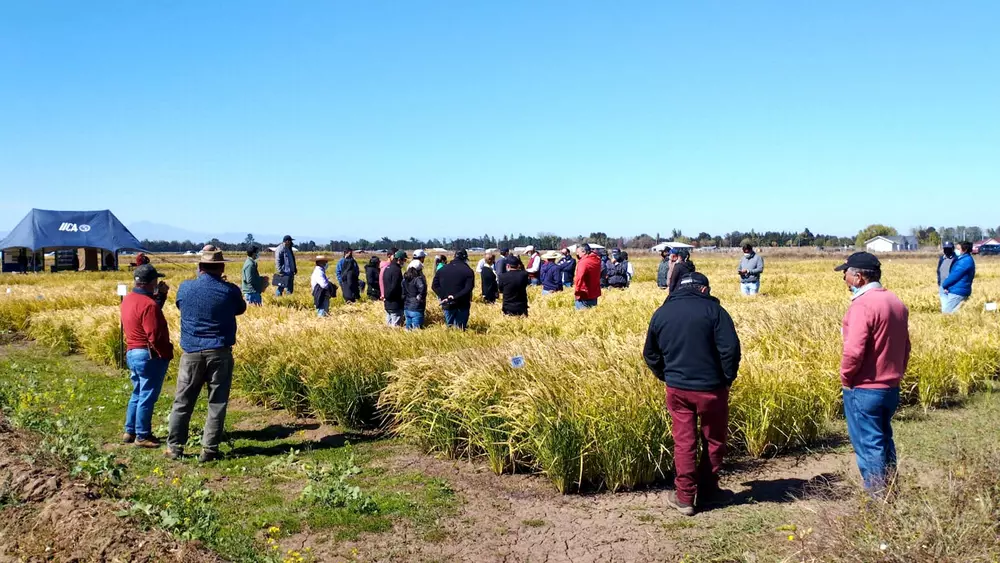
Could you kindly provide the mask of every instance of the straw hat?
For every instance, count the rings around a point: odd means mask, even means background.
[[[324,263],[328,263],[329,259],[323,255],[319,255],[315,257],[314,261],[315,263],[319,263],[323,262]]]
[[[542,257],[545,260],[557,260],[561,258],[561,254],[555,251],[550,251],[545,253]]]
[[[205,245],[201,251],[200,255],[199,264],[216,264],[229,262],[230,261],[225,259],[222,251],[214,245]]]

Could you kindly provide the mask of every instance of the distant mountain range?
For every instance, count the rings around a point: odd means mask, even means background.
[[[151,240],[180,241],[189,240],[196,243],[209,241],[214,238],[227,243],[239,243],[245,240],[247,232],[198,232],[163,224],[146,221],[138,221],[127,226],[134,236],[141,240],[146,239]],[[325,235],[321,236],[304,234],[293,232],[277,234],[271,233],[259,233],[253,232],[255,241],[262,243],[279,243],[285,234],[290,234],[295,240],[304,241],[312,240],[319,244],[327,244],[331,240],[350,240],[346,237]]]

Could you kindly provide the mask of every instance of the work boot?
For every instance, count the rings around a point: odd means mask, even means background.
[[[129,444],[134,443],[136,439],[136,435],[130,433],[124,432],[121,437],[121,442],[124,444]]]
[[[668,491],[666,498],[668,504],[683,515],[688,516],[694,516],[695,512],[695,507],[691,504],[682,503],[677,497],[676,491]]]
[[[215,461],[221,458],[220,454],[216,452],[202,451],[199,457],[199,463],[205,463]]]
[[[145,438],[139,438],[135,441],[135,445],[138,447],[154,449],[161,447],[161,441],[152,435],[151,435]]]
[[[164,455],[167,459],[174,460],[179,460],[183,458],[183,452],[169,447],[164,451]]]

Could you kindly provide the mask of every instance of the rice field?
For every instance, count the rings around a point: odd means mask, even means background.
[[[596,488],[627,490],[660,480],[671,467],[670,420],[663,405],[663,386],[644,366],[640,353],[649,318],[666,296],[654,283],[659,257],[635,254],[636,277],[630,289],[606,293],[597,309],[575,312],[571,292],[545,296],[532,287],[528,319],[503,317],[498,306],[474,303],[468,332],[446,330],[437,306],[428,305],[428,328],[414,333],[385,327],[381,303],[334,301],[328,318],[316,318],[306,284],[311,266],[301,254],[297,293],[289,297],[265,296],[265,305],[240,316],[234,389],[256,403],[314,415],[351,429],[384,428],[436,455],[481,460],[497,473],[541,472],[562,492]],[[714,293],[733,316],[743,347],[743,361],[732,391],[731,445],[752,457],[770,455],[819,440],[840,411],[839,385],[840,323],[850,297],[834,267],[842,255],[769,256],[765,250],[766,269],[759,298],[738,296],[735,255],[693,255],[697,268],[711,278]],[[884,258],[884,283],[910,307],[913,356],[902,390],[906,401],[928,409],[948,405],[983,387],[1000,370],[1000,314],[983,311],[984,303],[1000,298],[1000,260],[978,259],[974,296],[959,314],[947,317],[939,314],[934,257]],[[0,277],[0,331],[22,333],[58,351],[82,353],[94,361],[114,366],[119,353],[116,284],[130,281],[127,273],[65,273]],[[194,274],[194,264],[166,264],[153,258],[173,288]],[[178,312],[171,303],[165,311],[175,343],[179,340]],[[242,259],[234,255],[228,276],[237,279]],[[262,274],[274,270],[267,255],[260,260]],[[511,365],[516,355],[525,358],[522,368]]]

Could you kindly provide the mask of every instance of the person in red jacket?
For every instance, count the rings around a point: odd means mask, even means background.
[[[575,306],[577,310],[595,307],[601,294],[600,280],[601,276],[601,262],[599,257],[591,251],[589,244],[578,245],[576,250],[578,259],[574,282]]]
[[[142,447],[155,448],[160,447],[160,441],[152,433],[151,426],[154,406],[159,396],[169,363],[173,357],[173,346],[170,340],[167,323],[162,310],[169,288],[165,283],[156,281],[164,276],[156,271],[149,263],[137,267],[134,272],[134,290],[123,298],[121,305],[121,320],[127,349],[126,360],[134,390],[127,405],[126,421],[122,441]]]
[[[880,499],[892,483],[897,461],[891,425],[891,419],[899,405],[899,386],[907,368],[911,350],[908,326],[908,309],[896,295],[881,286],[881,264],[875,256],[866,252],[857,252],[848,257],[847,262],[834,270],[844,272],[844,280],[852,294],[852,300],[842,324],[843,352],[840,370],[845,417],[849,434],[866,491]]]

